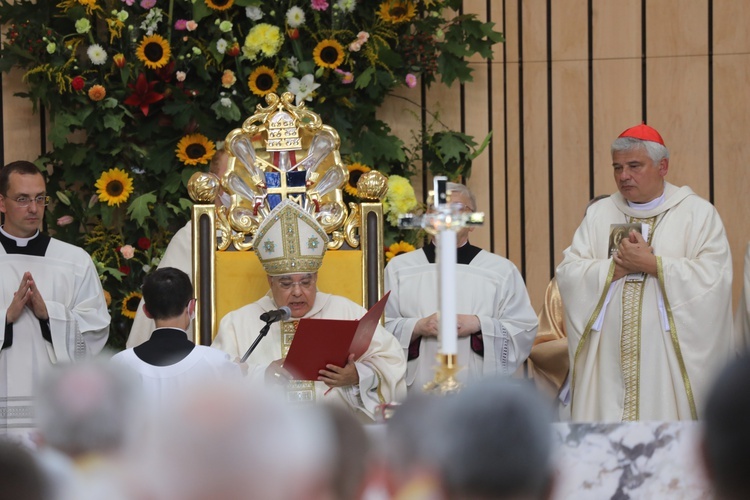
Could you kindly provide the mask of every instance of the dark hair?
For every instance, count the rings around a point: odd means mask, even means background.
[[[176,268],[167,267],[158,269],[146,277],[142,289],[143,299],[148,311],[154,319],[165,319],[175,317],[181,314],[192,297],[193,293],[191,281],[187,274]]]
[[[0,468],[3,472],[0,476],[0,498],[23,498],[29,500],[43,500],[47,498],[52,498],[50,485],[47,477],[44,473],[42,468],[30,451],[14,441],[2,439],[0,443]]]
[[[704,425],[704,442],[705,458],[709,473],[719,498],[750,498],[750,477],[747,472],[750,468],[750,456],[747,451],[750,447],[750,388],[750,353],[746,353],[729,364],[715,381],[709,394],[705,408]]]
[[[11,173],[17,173],[27,175],[42,175],[42,174],[38,167],[29,161],[21,160],[19,161],[15,161],[5,165],[0,171],[0,194],[6,197],[9,184],[9,178]]]

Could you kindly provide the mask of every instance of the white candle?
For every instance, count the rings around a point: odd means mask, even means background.
[[[437,234],[437,258],[439,277],[439,299],[440,307],[439,311],[440,325],[440,353],[445,354],[457,354],[457,329],[456,306],[456,273],[457,233],[450,228]]]

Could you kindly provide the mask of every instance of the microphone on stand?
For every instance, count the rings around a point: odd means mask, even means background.
[[[255,349],[264,336],[266,335],[272,323],[279,321],[285,321],[291,318],[291,310],[288,306],[283,306],[277,310],[264,312],[259,319],[266,323],[253,343],[242,357],[240,362],[244,363],[249,356]]]
[[[273,323],[277,321],[287,321],[291,316],[291,312],[290,308],[286,306],[283,306],[277,310],[268,311],[261,314],[259,319],[267,323]]]

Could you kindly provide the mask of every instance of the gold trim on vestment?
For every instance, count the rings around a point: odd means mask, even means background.
[[[607,295],[614,274],[615,266],[614,260],[612,260],[610,266],[602,293],[595,309],[587,323],[586,327],[578,343],[574,357],[572,369],[571,384],[571,395],[575,396],[576,374],[577,361],[584,344],[587,341],[593,325],[600,313]],[[574,397],[571,397],[571,415],[573,412],[573,408],[575,400]]]
[[[697,411],[692,388],[681,351],[678,335],[673,315],[666,291],[663,266],[661,257],[657,257],[657,276],[670,328],[670,334],[673,346],[680,370],[689,404],[693,421],[698,419]]]
[[[286,400],[291,403],[314,403],[316,400],[316,394],[314,381],[304,380],[289,380],[285,386]],[[280,337],[282,359],[285,359],[287,355],[297,329],[299,322],[298,320],[291,321],[281,321],[280,328],[281,333]]]
[[[645,279],[640,281],[626,281],[623,286],[622,305],[621,357],[621,368],[624,387],[624,395],[622,421],[637,421],[639,417],[640,377],[641,323],[642,304],[644,292]]]

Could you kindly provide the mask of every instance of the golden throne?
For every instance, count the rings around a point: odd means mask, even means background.
[[[362,176],[358,183],[358,196],[367,201],[344,204],[341,187],[348,181],[348,171],[342,162],[339,150],[340,141],[337,131],[321,122],[320,117],[302,104],[295,106],[293,93],[280,95],[267,94],[265,107],[258,105],[255,114],[246,119],[242,126],[227,134],[224,149],[229,155],[227,171],[220,180],[214,174],[198,173],[189,182],[190,197],[195,201],[192,214],[193,248],[193,280],[197,301],[195,331],[195,344],[209,345],[215,336],[221,319],[226,313],[259,299],[269,290],[266,275],[252,248],[252,241],[259,224],[278,203],[287,198],[299,204],[318,220],[329,236],[328,248],[317,281],[320,290],[345,296],[369,309],[383,295],[383,214],[381,200],[387,189],[386,177],[374,171]],[[216,207],[214,201],[221,188],[231,196],[231,205]]]

